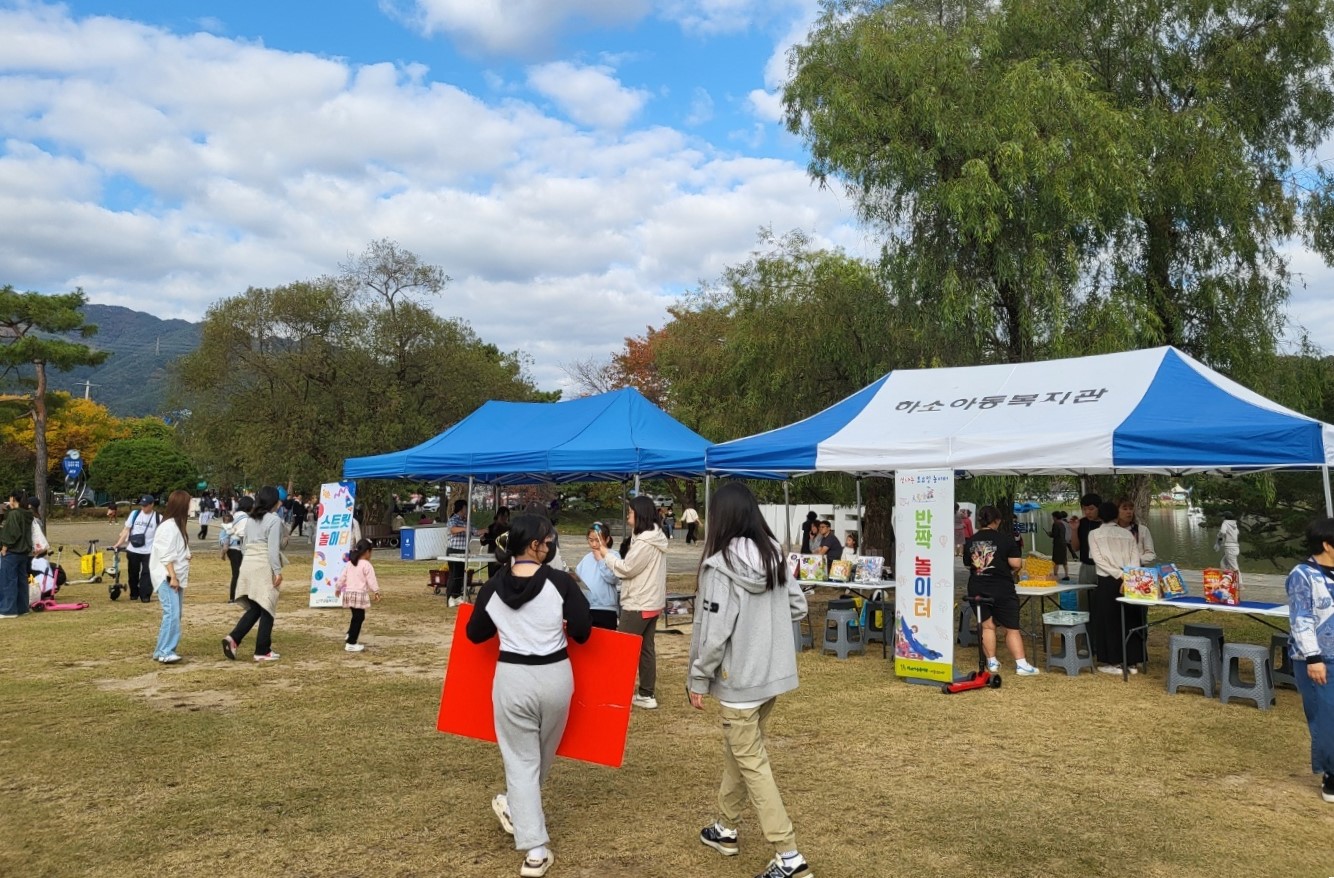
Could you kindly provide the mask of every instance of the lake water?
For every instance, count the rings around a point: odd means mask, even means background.
[[[1220,555],[1213,549],[1218,528],[1195,525],[1188,519],[1185,507],[1150,507],[1145,522],[1151,532],[1160,562],[1172,562],[1184,569],[1200,569],[1218,566]],[[1245,537],[1242,533],[1240,564],[1243,572],[1272,573],[1286,572],[1300,559],[1294,558],[1277,568],[1267,560],[1247,559]],[[1048,554],[1051,550],[1051,539],[1038,534],[1038,550]],[[1039,527],[1050,527],[1050,509],[1037,514]],[[1029,545],[1027,535],[1024,544]]]

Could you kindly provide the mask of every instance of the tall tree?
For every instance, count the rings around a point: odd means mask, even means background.
[[[1234,375],[1253,371],[1272,356],[1288,288],[1283,243],[1302,230],[1325,253],[1333,240],[1328,179],[1292,170],[1330,131],[1334,108],[1330,77],[1331,0],[958,0],[831,0],[805,43],[793,52],[794,76],[784,95],[788,126],[811,144],[811,172],[818,180],[841,179],[864,217],[885,230],[887,259],[905,303],[937,311],[950,332],[974,320],[978,331],[966,358],[1012,360],[1169,342]]]
[[[63,294],[47,295],[35,292],[18,292],[9,284],[0,289],[0,380],[10,379],[33,388],[29,398],[34,428],[35,471],[34,478],[35,495],[43,499],[43,508],[49,508],[48,477],[49,462],[46,437],[48,404],[47,395],[47,368],[63,371],[86,365],[98,365],[105,361],[109,354],[60,336],[76,335],[87,339],[96,334],[97,326],[85,322],[81,309],[86,303],[86,297],[81,290]],[[31,365],[34,378],[29,381],[25,371]]]

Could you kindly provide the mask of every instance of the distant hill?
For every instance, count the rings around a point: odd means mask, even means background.
[[[124,417],[163,414],[167,404],[166,366],[173,360],[196,349],[200,343],[202,324],[177,319],[163,320],[149,314],[118,306],[88,304],[82,309],[87,321],[98,326],[98,333],[86,342],[97,349],[112,353],[103,365],[93,368],[84,367],[66,372],[50,372],[49,381],[52,390],[65,390],[76,396],[84,396],[84,389],[77,382],[89,381],[94,385],[91,389],[92,399],[106,406],[113,415]]]

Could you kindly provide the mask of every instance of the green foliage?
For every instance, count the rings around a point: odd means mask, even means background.
[[[158,439],[124,439],[108,443],[99,454],[91,480],[94,487],[107,492],[115,499],[135,499],[145,493],[163,496],[175,489],[193,489],[197,480],[197,471],[188,458],[173,443]]]
[[[178,434],[174,427],[155,417],[130,418],[123,421],[125,427],[129,432],[129,438],[138,439],[152,439],[172,443],[178,443]]]
[[[788,127],[808,141],[814,178],[844,182],[864,218],[884,231],[886,260],[900,304],[938,314],[938,337],[957,363],[991,359],[1025,360],[1169,343],[1235,375],[1261,371],[1271,362],[1288,292],[1287,259],[1278,248],[1299,231],[1328,255],[1331,177],[1290,172],[1295,158],[1311,155],[1334,126],[1329,37],[1334,8],[1328,0],[1040,0],[929,2],[921,0],[831,2],[793,58],[794,75],[784,95]]]
[[[396,450],[417,444],[467,415],[487,399],[530,399],[538,396],[524,372],[524,360],[481,341],[464,322],[438,317],[419,300],[438,291],[448,279],[442,273],[388,242],[378,242],[344,269],[344,275],[269,289],[254,289],[211,306],[205,319],[200,349],[178,361],[175,370],[180,404],[192,412],[181,427],[185,446],[217,485],[285,483],[308,487],[339,476],[344,458]]]

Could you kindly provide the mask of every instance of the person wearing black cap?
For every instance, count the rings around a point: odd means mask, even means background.
[[[148,564],[157,527],[162,515],[156,511],[154,495],[141,496],[139,508],[132,511],[115,543],[115,548],[125,548],[128,562],[128,583],[130,600],[138,599],[144,602],[150,602],[153,594],[153,586],[149,572]]]

